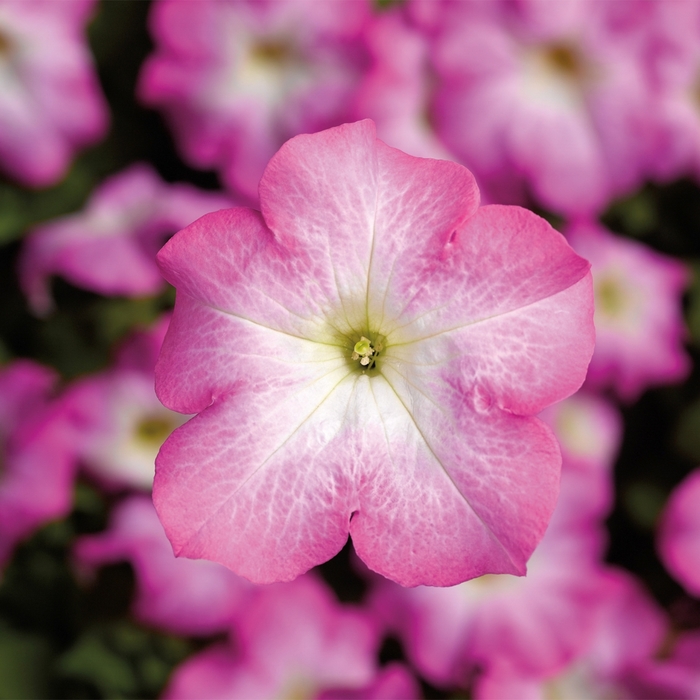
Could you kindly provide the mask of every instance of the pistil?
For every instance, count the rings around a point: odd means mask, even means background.
[[[352,361],[358,361],[363,368],[370,369],[374,369],[376,362],[376,357],[383,348],[380,342],[373,342],[365,336],[361,336],[360,340],[354,344],[352,356]]]

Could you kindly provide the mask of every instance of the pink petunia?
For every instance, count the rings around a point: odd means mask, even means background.
[[[434,35],[432,55],[437,82],[434,111],[437,132],[449,149],[470,167],[494,201],[514,201],[527,189],[544,207],[569,215],[590,215],[601,211],[613,197],[638,186],[645,176],[647,154],[653,131],[653,86],[636,49],[636,35],[628,35],[621,26],[613,28],[607,20],[612,2],[525,0],[518,2],[446,2],[445,18],[431,14]],[[430,3],[418,3],[421,15]]]
[[[250,584],[222,566],[209,561],[180,559],[175,558],[149,497],[131,496],[117,506],[112,515],[109,529],[105,532],[80,538],[75,545],[74,560],[79,568],[87,572],[100,565],[127,560],[134,566],[136,582],[136,595],[132,605],[134,616],[141,622],[179,634],[194,635],[207,635],[228,630],[232,620],[244,604],[252,588]]]
[[[572,662],[552,673],[539,675],[519,673],[511,667],[495,664],[477,682],[474,694],[475,700],[545,700],[549,698],[584,698],[588,700],[607,700],[611,698],[676,698],[687,697],[682,695],[660,693],[661,683],[652,684],[650,675],[656,665],[654,658],[660,651],[667,631],[667,622],[662,611],[635,579],[621,570],[609,569],[604,574],[604,594],[596,607],[589,612],[594,628],[583,648]]]
[[[359,118],[371,118],[376,123],[378,136],[389,145],[400,149],[412,155],[454,160],[445,147],[441,144],[430,123],[430,104],[433,79],[429,62],[429,43],[422,33],[410,27],[399,11],[389,11],[379,17],[367,28],[366,39],[371,62],[358,87],[355,111]]]
[[[189,184],[167,184],[146,164],[136,164],[105,181],[92,195],[83,212],[45,223],[33,231],[25,240],[19,264],[20,284],[33,311],[42,316],[54,307],[49,287],[50,275],[61,275],[76,286],[107,295],[145,296],[159,292],[165,285],[156,265],[155,255],[167,237],[203,214],[231,206],[231,200],[219,194],[200,191]]]
[[[553,434],[534,414],[575,391],[582,382],[593,346],[591,279],[587,265],[544,220],[519,207],[478,206],[478,191],[470,172],[455,163],[411,157],[380,142],[369,120],[291,139],[269,163],[260,185],[261,212],[240,208],[206,216],[175,236],[158,255],[163,274],[178,290],[175,311],[156,370],[157,395],[172,410],[200,414],[172,434],[158,454],[153,500],[177,554],[215,559],[257,583],[288,580],[338,553],[351,533],[357,554],[370,568],[405,585],[450,585],[491,571],[524,575],[526,562],[542,535],[555,505],[561,457]]]
[[[545,410],[540,417],[552,427],[562,449],[563,469],[567,476],[562,481],[562,489],[566,494],[570,505],[565,516],[587,520],[608,516],[613,503],[614,489],[612,478],[613,466],[622,440],[622,419],[616,407],[604,398],[580,391],[571,397]]]
[[[543,411],[540,417],[552,427],[560,443],[564,461],[569,471],[581,470],[586,471],[610,471],[619,449],[622,435],[622,419],[618,410],[612,403],[599,396],[584,391],[580,391],[571,397]]]
[[[613,16],[617,24],[626,24],[626,31],[632,30],[637,34],[647,68],[655,86],[655,97],[651,111],[654,119],[654,138],[649,145],[649,173],[659,180],[666,181],[685,176],[694,176],[696,180],[700,179],[700,102],[698,98],[698,76],[700,72],[700,5],[696,2],[668,2],[664,0],[637,0],[633,2],[615,2]]]
[[[107,488],[125,488],[150,489],[153,482],[156,455],[165,438],[187,419],[183,415],[165,409],[154,393],[154,373],[155,359],[160,349],[168,320],[166,316],[152,330],[140,332],[129,338],[120,350],[116,363],[106,371],[81,378],[68,388],[61,400],[73,426],[75,454],[83,466]]]
[[[671,495],[664,511],[659,527],[657,547],[661,559],[669,571],[692,596],[700,597],[700,469],[696,469],[678,485]]]
[[[612,386],[622,399],[633,401],[649,386],[683,380],[691,367],[682,343],[687,335],[682,314],[682,294],[688,280],[687,270],[681,262],[657,252],[641,243],[613,235],[597,223],[583,221],[574,224],[566,230],[567,238],[575,250],[591,262],[596,306],[595,314],[596,344],[586,383],[593,388]]]
[[[635,698],[672,698],[676,700],[694,700],[700,696],[700,633],[697,628],[674,635],[670,654],[666,648],[664,654],[651,663],[635,669],[625,680],[631,696]]]
[[[51,397],[57,378],[51,370],[26,360],[19,360],[0,370],[0,504],[0,566],[6,562],[16,544],[48,521],[65,516],[71,509],[75,473],[72,431],[62,404]]]
[[[417,680],[403,664],[395,663],[390,663],[378,671],[370,683],[360,688],[335,688],[321,692],[318,696],[318,700],[418,700],[422,695]]]
[[[173,700],[192,698],[253,698],[261,700],[286,697],[323,698],[323,691],[362,689],[376,680],[376,653],[379,640],[376,627],[363,609],[339,605],[327,587],[310,575],[287,584],[279,584],[261,589],[232,624],[233,638],[228,642],[215,645],[192,657],[175,670],[163,697]],[[344,697],[331,692],[325,697]]]
[[[371,4],[365,0],[336,0],[331,3],[314,0],[198,0],[160,0],[153,5],[150,24],[157,50],[145,63],[138,90],[143,102],[164,110],[185,159],[196,167],[218,169],[225,183],[253,201],[257,200],[257,186],[266,164],[283,142],[297,133],[317,131],[350,118],[351,97],[367,60],[361,34],[370,17]]]
[[[0,5],[0,169],[24,184],[34,187],[43,187],[56,183],[65,174],[77,149],[95,142],[105,134],[108,122],[108,113],[84,34],[84,29],[96,4],[95,0],[1,0]]]

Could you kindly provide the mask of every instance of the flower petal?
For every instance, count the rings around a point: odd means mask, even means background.
[[[347,467],[353,460],[346,443],[363,417],[348,405],[353,397],[353,381],[345,379],[351,371],[343,361],[323,375],[294,383],[289,378],[252,376],[243,390],[213,404],[170,436],[157,457],[153,499],[176,554],[219,561],[257,584],[290,579],[338,553],[347,539],[349,514],[354,510],[354,485]]]
[[[470,378],[471,390],[480,393],[479,401],[495,402],[504,409],[520,414],[532,414],[576,391],[583,382],[594,344],[592,292],[588,263],[573,252],[561,235],[532,213],[515,207],[490,206],[481,208],[445,249],[442,257],[417,259],[387,296],[387,306],[409,300],[395,317],[405,319],[387,332],[388,358],[402,366],[450,365],[454,376]]]
[[[391,304],[397,322],[396,329],[388,329],[401,342],[415,341],[428,334],[443,332],[521,308],[551,296],[573,285],[586,275],[590,265],[576,254],[561,235],[542,219],[528,210],[512,206],[489,205],[480,208],[441,250],[428,257],[416,258],[413,265],[403,265],[400,277],[396,277],[386,304]]]
[[[330,306],[329,295],[335,294],[335,283],[324,286],[324,275],[318,263],[303,249],[288,250],[276,241],[257,210],[234,208],[205,215],[172,238],[158,254],[158,262],[164,277],[182,293],[197,299],[205,304],[250,322],[302,338],[316,338],[329,329],[324,326],[324,310]]]
[[[541,538],[555,505],[558,489],[560,458],[558,447],[549,429],[537,419],[511,416],[495,408],[479,416],[456,390],[443,398],[444,406],[435,403],[390,371],[391,383],[380,377],[357,383],[357,404],[364,406],[369,420],[364,434],[356,434],[359,442],[356,452],[364,465],[359,484],[360,508],[349,526],[357,554],[374,570],[408,587],[420,584],[446,586],[487,573],[525,574],[525,563]]]
[[[380,141],[376,141],[378,160],[378,190],[374,228],[375,236],[372,253],[367,304],[369,317],[381,328],[396,308],[402,308],[405,302],[413,294],[406,287],[407,280],[416,269],[424,270],[426,258],[441,261],[444,249],[454,231],[464,226],[475,213],[479,202],[479,193],[473,175],[463,166],[447,161],[417,158],[390,147]],[[413,281],[422,285],[426,278],[422,275]]]
[[[263,216],[279,241],[295,252],[303,248],[316,259],[326,261],[325,267],[315,272],[325,280],[324,288],[336,284],[338,299],[349,327],[357,330],[378,322],[378,301],[383,298],[395,268],[404,266],[404,258],[418,259],[431,249],[439,253],[455,227],[462,226],[478,207],[478,191],[473,177],[467,169],[455,163],[409,156],[377,140],[373,122],[366,120],[311,135],[302,135],[288,141],[270,162],[261,182],[260,194]]]
[[[373,122],[366,120],[310,135],[300,135],[287,142],[270,161],[260,184],[260,203],[264,219],[279,241],[295,252],[301,248],[317,259],[327,263],[316,272],[322,277],[324,288],[334,283],[337,290],[337,298],[351,328],[359,329],[365,325],[367,312],[365,304],[374,233],[377,192],[377,175],[376,130]]]
[[[184,293],[178,292],[173,315],[156,368],[156,391],[161,401],[169,408],[184,413],[196,413],[203,410],[213,402],[231,393],[243,393],[257,391],[262,387],[284,391],[333,369],[347,365],[338,346],[308,340],[270,328],[212,307]]]

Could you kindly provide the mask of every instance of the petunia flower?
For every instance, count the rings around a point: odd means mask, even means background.
[[[156,455],[161,445],[170,432],[185,421],[185,417],[166,409],[158,400],[153,389],[155,360],[159,351],[168,322],[168,317],[164,317],[153,329],[136,333],[124,343],[113,366],[102,372],[81,378],[68,388],[61,400],[73,426],[75,454],[83,466],[108,489],[131,488],[150,490],[153,482]]]
[[[696,628],[675,634],[671,637],[672,647],[669,654],[668,645],[654,661],[638,668],[625,679],[631,697],[650,698],[678,698],[682,700],[693,700],[700,696],[700,634]]]
[[[387,143],[413,155],[454,160],[445,147],[438,139],[429,121],[431,90],[433,79],[429,62],[429,43],[424,35],[410,26],[400,11],[393,9],[377,17],[366,31],[366,41],[371,60],[371,66],[365,73],[358,87],[355,103],[355,111],[358,117],[370,117],[376,123],[378,135]]]
[[[378,670],[373,680],[368,684],[360,688],[335,688],[323,691],[318,696],[318,700],[417,700],[423,697],[420,690],[418,683],[406,666],[396,662],[392,662]]]
[[[148,19],[156,50],[147,60],[140,77],[138,92],[145,104],[164,110],[184,158],[196,167],[218,169],[226,185],[255,201],[258,183],[267,162],[285,140],[298,133],[314,131],[337,124],[350,116],[351,98],[367,59],[361,33],[371,16],[371,4],[366,0],[335,0],[331,3],[314,0],[277,0],[266,2],[255,0],[157,0]]]
[[[700,597],[700,469],[696,469],[683,480],[672,493],[667,504],[660,522],[657,540],[657,548],[661,559],[668,570],[681,585],[693,596]]]
[[[683,343],[686,333],[682,312],[682,294],[688,278],[687,269],[680,261],[660,253],[638,242],[616,236],[595,222],[579,221],[571,225],[566,232],[567,238],[576,251],[590,260],[594,279],[596,344],[587,379],[587,385],[596,388],[612,386],[621,398],[634,401],[649,386],[682,380],[691,368]]]
[[[89,573],[97,566],[125,560],[133,564],[136,580],[136,593],[132,607],[134,615],[141,622],[179,634],[206,635],[227,631],[235,615],[239,612],[253,587],[224,567],[209,561],[176,559],[149,498],[137,494],[123,501],[113,510],[109,529],[105,532],[80,538],[76,543],[73,554],[76,565],[83,573]]]
[[[58,379],[51,370],[28,360],[18,360],[0,370],[0,567],[6,562],[17,543],[31,534],[40,526],[53,519],[65,516],[71,509],[75,472],[75,463],[73,445],[74,435],[61,402],[50,397]]]
[[[215,699],[234,698],[343,698],[342,690],[362,689],[377,682],[376,656],[379,640],[377,628],[365,610],[339,604],[325,585],[310,574],[288,584],[280,584],[261,589],[231,625],[232,638],[226,642],[213,645],[184,662],[173,674],[163,696],[171,700],[203,697]]]
[[[654,0],[649,2],[615,3],[617,13],[623,16],[616,21],[626,23],[635,27],[647,66],[655,86],[653,110],[655,131],[649,154],[649,171],[657,180],[670,181],[686,176],[700,178],[700,103],[698,99],[698,76],[700,69],[700,4],[693,2],[666,2],[662,0]]]
[[[0,5],[0,169],[28,186],[43,187],[56,183],[66,172],[77,149],[95,142],[105,134],[108,122],[108,112],[84,33],[84,29],[96,4],[95,0],[71,0],[67,2],[54,2],[50,0],[1,0]]]
[[[616,407],[604,398],[582,391],[546,410],[539,416],[553,429],[562,449],[563,471],[567,478],[562,480],[562,489],[570,499],[565,517],[585,519],[606,517],[613,505],[614,491],[612,476],[614,462],[621,444],[622,434],[622,418]]]
[[[201,191],[190,185],[165,183],[149,165],[138,163],[109,178],[95,190],[83,211],[48,222],[38,227],[25,239],[19,265],[20,283],[32,310],[39,315],[47,314],[53,307],[49,286],[50,275],[61,275],[75,285],[105,295],[145,296],[159,292],[165,285],[155,262],[155,255],[168,236],[204,213],[231,206],[231,200],[219,194]]]
[[[287,581],[339,552],[351,533],[356,552],[370,568],[405,585],[450,585],[491,571],[524,575],[526,561],[543,534],[556,501],[561,456],[553,434],[534,414],[575,391],[582,382],[593,344],[591,280],[586,262],[543,220],[520,207],[478,206],[478,192],[471,173],[456,163],[411,157],[379,141],[369,120],[291,139],[270,162],[260,183],[261,212],[240,208],[206,215],[170,240],[158,256],[163,274],[178,290],[174,314],[156,370],[156,392],[167,407],[180,412],[200,414],[172,434],[158,453],[153,500],[177,555],[215,559],[255,582]]]
[[[568,215],[590,215],[601,211],[613,197],[634,188],[643,182],[653,126],[653,86],[636,48],[638,38],[623,27],[611,27],[607,16],[613,3],[579,0],[552,3],[545,0],[524,0],[520,2],[454,2],[445,18],[437,24],[432,54],[437,83],[434,107],[436,130],[448,148],[467,164],[497,201],[512,201],[521,183],[546,207]]]
[[[548,674],[524,674],[502,664],[495,664],[477,681],[473,696],[478,700],[509,700],[516,698],[527,700],[544,700],[548,698],[584,698],[588,700],[606,700],[610,698],[672,698],[695,697],[682,694],[666,694],[672,685],[652,676],[659,676],[655,655],[661,652],[668,625],[664,613],[636,579],[622,570],[607,568],[604,574],[604,594],[597,607],[588,611],[595,630],[589,636],[584,647],[572,662]],[[675,680],[675,690],[682,685]]]

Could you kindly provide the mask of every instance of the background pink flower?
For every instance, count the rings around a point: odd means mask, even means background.
[[[225,183],[253,201],[257,200],[257,187],[265,165],[282,143],[297,133],[316,131],[347,120],[350,115],[350,99],[366,59],[359,32],[370,17],[370,4],[362,0],[337,0],[332,3],[304,0],[255,1],[251,0],[204,0],[194,3],[181,0],[158,0],[153,7],[150,26],[157,48],[144,67],[138,92],[147,104],[164,109],[184,157],[196,167],[218,169]]]
[[[0,565],[4,565],[18,542],[27,537],[46,522],[67,515],[72,505],[72,490],[75,473],[73,447],[73,436],[68,419],[60,402],[51,399],[57,378],[52,371],[33,362],[21,359],[0,370],[0,461],[2,468],[0,475]]]
[[[375,654],[378,641],[376,628],[362,610],[339,605],[324,584],[309,575],[288,584],[279,584],[261,589],[233,626],[234,640],[226,644],[218,644],[191,658],[177,670],[164,694],[166,698],[245,698],[316,697],[331,689],[360,689],[374,681],[376,672]]]
[[[575,250],[591,262],[596,304],[595,320],[596,332],[596,346],[587,379],[588,385],[595,388],[612,386],[624,400],[634,400],[650,385],[679,381],[689,372],[689,359],[683,347],[686,331],[682,315],[682,294],[688,279],[686,268],[681,262],[657,252],[641,243],[613,235],[602,226],[592,222],[576,222],[566,230],[567,238]]]
[[[135,617],[144,623],[176,633],[188,635],[206,635],[226,631],[235,615],[239,613],[253,587],[227,569],[213,562],[176,559],[149,498],[144,496],[131,496],[119,504],[113,512],[109,529],[96,535],[83,537],[77,541],[73,554],[76,564],[84,574],[103,564],[127,561],[134,567],[136,578],[136,594],[132,606]]]
[[[440,15],[432,52],[437,79],[434,114],[438,132],[446,144],[475,174],[494,201],[518,201],[526,187],[544,207],[566,214],[596,214],[614,197],[638,185],[644,176],[648,146],[652,133],[653,86],[635,49],[636,41],[619,27],[614,32],[606,21],[612,3],[565,2],[553,3],[543,0],[518,2],[454,3]]]
[[[700,668],[698,661],[700,650],[700,637],[697,630],[680,633],[673,641],[670,653],[665,650],[661,657],[652,662],[636,668],[625,679],[625,685],[635,697],[657,697],[680,698],[684,700],[691,700],[700,694]]]
[[[621,571],[610,570],[605,574],[603,594],[597,607],[589,611],[594,630],[571,663],[552,674],[532,675],[514,673],[514,668],[494,665],[477,682],[474,696],[480,700],[522,698],[526,700],[543,700],[551,696],[604,700],[611,697],[633,698],[650,697],[678,697],[674,695],[647,695],[644,691],[659,691],[662,686],[642,685],[638,680],[655,665],[654,657],[661,649],[667,626],[663,613],[635,579]]]
[[[455,160],[438,138],[429,121],[434,80],[429,62],[430,46],[428,39],[424,34],[411,27],[400,11],[389,11],[374,20],[368,27],[365,33],[368,50],[371,58],[370,65],[358,87],[355,112],[357,118],[371,118],[376,123],[378,136],[389,145],[416,156]]]
[[[92,195],[83,212],[49,222],[37,228],[26,238],[19,266],[20,283],[34,312],[44,316],[53,306],[49,288],[50,275],[59,274],[78,286],[107,295],[143,296],[156,293],[165,287],[154,257],[162,243],[177,230],[205,213],[230,206],[232,201],[218,194],[203,192],[187,184],[166,184],[149,165],[137,164],[105,181]]]
[[[658,539],[658,548],[660,557],[669,571],[691,595],[700,596],[700,470],[695,470],[676,488],[669,499],[659,526]]]
[[[685,176],[700,177],[700,105],[697,94],[700,65],[700,51],[698,45],[700,34],[700,5],[695,2],[667,2],[653,0],[645,2],[623,3],[615,3],[616,11],[612,14],[618,24],[623,24],[636,32],[646,67],[655,87],[655,97],[652,112],[654,116],[654,138],[649,145],[648,168],[651,175],[663,182]]]
[[[607,516],[614,502],[613,468],[622,440],[622,418],[615,406],[607,400],[584,391],[580,391],[546,410],[539,416],[553,428],[562,450],[563,471],[567,475],[562,479],[560,500],[565,498],[569,506],[561,515],[586,521]]]
[[[77,149],[95,142],[106,133],[108,119],[107,108],[86,42],[84,30],[95,4],[94,0],[72,0],[61,2],[50,0],[3,0],[0,4],[0,166],[4,172],[32,187],[44,187],[55,183],[65,174]]]
[[[167,436],[187,418],[163,407],[154,393],[154,373],[155,363],[169,320],[167,315],[149,331],[142,331],[127,339],[119,351],[116,363],[106,371],[81,378],[67,388],[62,403],[74,429],[73,442],[76,456],[89,473],[108,489],[133,488],[150,490],[153,482],[156,455]]]

